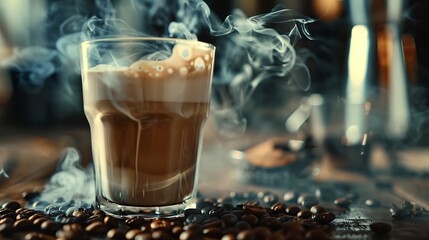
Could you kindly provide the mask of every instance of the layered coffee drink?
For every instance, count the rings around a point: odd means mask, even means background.
[[[136,206],[147,207],[180,204],[188,200],[196,190],[198,159],[200,155],[203,127],[208,116],[213,57],[213,49],[194,47],[177,43],[170,55],[159,60],[139,60],[129,66],[117,67],[102,64],[91,68],[83,72],[84,109],[91,128],[93,154],[97,181],[98,196],[109,202],[127,206]]]

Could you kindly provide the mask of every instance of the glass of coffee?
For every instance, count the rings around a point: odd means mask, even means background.
[[[201,153],[203,129],[208,116],[215,47],[209,44],[197,41],[166,38],[110,38],[87,41],[81,44],[84,109],[90,126],[93,156],[96,180],[96,205],[108,213],[119,217],[140,216],[148,218],[171,217],[180,216],[185,208],[194,206],[198,179],[198,167]]]

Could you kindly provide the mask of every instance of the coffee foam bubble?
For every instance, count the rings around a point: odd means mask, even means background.
[[[92,97],[94,101],[114,98],[116,100],[143,101],[195,102],[208,102],[212,71],[213,54],[211,49],[194,47],[183,44],[177,44],[174,48],[170,57],[160,61],[140,60],[133,63],[127,67],[120,67],[104,64],[98,65],[88,70],[86,78],[89,85],[96,85],[87,90],[93,91]]]

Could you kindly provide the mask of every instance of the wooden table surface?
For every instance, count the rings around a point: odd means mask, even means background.
[[[229,153],[219,145],[210,142],[205,144],[200,168],[199,183],[200,192],[203,196],[217,198],[229,195],[230,192],[253,192],[268,191],[274,193],[281,199],[284,193],[291,191],[314,194],[315,190],[322,186],[328,186],[337,190],[345,186],[357,193],[359,197],[351,205],[349,209],[338,208],[330,201],[322,203],[338,215],[333,223],[333,235],[335,239],[429,239],[429,214],[425,213],[418,217],[408,217],[402,220],[396,220],[391,217],[389,210],[393,203],[400,206],[405,199],[429,209],[428,204],[429,186],[429,180],[424,178],[414,178],[408,176],[404,178],[384,178],[381,185],[379,177],[346,172],[335,171],[325,174],[321,173],[314,177],[306,179],[286,179],[282,182],[274,186],[249,183],[240,178],[240,173],[234,162],[229,158]],[[90,160],[90,153],[88,132],[71,132],[52,134],[18,134],[13,137],[0,138],[0,170],[0,199],[19,199],[22,192],[32,190],[41,190],[47,180],[55,171],[56,166],[64,148],[71,146],[77,147],[82,153],[85,164]],[[387,235],[374,235],[368,225],[376,221],[390,223],[394,229]],[[373,208],[368,207],[364,203],[366,199],[375,199],[381,202],[380,206]],[[416,196],[414,189],[416,185],[421,189]]]

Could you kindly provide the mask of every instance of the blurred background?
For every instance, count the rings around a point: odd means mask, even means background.
[[[209,0],[205,1],[220,20],[224,19],[236,9],[241,10],[247,17],[270,12],[278,6],[290,9],[315,20],[306,26],[311,39],[303,37],[294,45],[309,74],[311,83],[303,87],[288,80],[285,84],[277,85],[278,79],[268,80],[258,86],[251,99],[243,106],[242,113],[247,122],[248,132],[256,129],[291,135],[302,140],[301,134],[309,135],[319,141],[332,153],[338,153],[340,146],[358,146],[358,153],[369,141],[380,143],[387,149],[402,147],[423,148],[429,146],[429,28],[429,3],[424,0],[263,0],[240,0],[230,1]],[[107,3],[104,10],[98,1],[74,0],[1,0],[0,5],[0,137],[6,140],[18,132],[27,133],[72,132],[79,128],[87,137],[89,128],[83,111],[80,74],[76,44],[79,39],[71,33],[79,32],[86,18],[93,16],[105,17],[112,13]],[[147,17],[135,10],[145,6],[137,1],[112,1],[116,16],[138,30],[146,27]],[[171,15],[170,10],[162,10],[164,6],[157,6],[159,11],[151,21],[155,25],[154,29],[160,31],[163,19]],[[212,38],[202,30],[201,40],[212,42]],[[67,138],[61,144],[66,145],[74,141]],[[153,6],[156,1],[144,1]],[[176,1],[166,1],[173,7]]]

